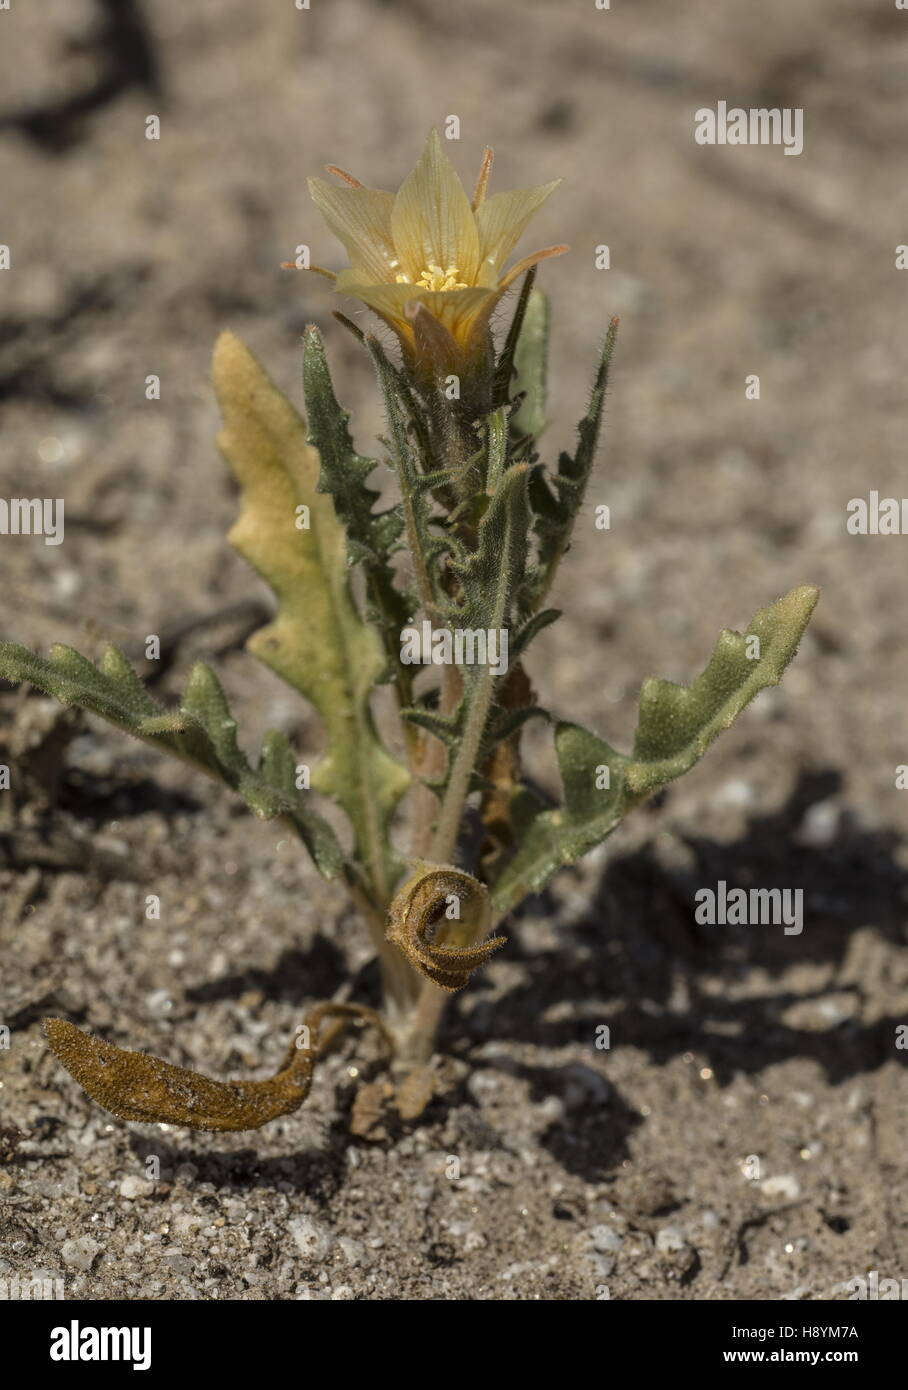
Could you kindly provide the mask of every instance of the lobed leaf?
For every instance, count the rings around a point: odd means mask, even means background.
[[[274,731],[266,735],[265,747],[259,767],[253,770],[237,743],[236,724],[216,675],[201,662],[193,668],[178,710],[166,711],[149,693],[123,654],[113,645],[106,646],[98,667],[72,648],[57,643],[45,658],[17,644],[0,643],[0,677],[10,681],[27,681],[67,705],[74,705],[99,715],[131,735],[172,752],[216,777],[238,792],[257,816],[266,820],[282,815],[290,819],[324,877],[333,877],[344,867],[344,854],[331,826],[309,806],[308,793],[295,788],[296,760],[284,736]]]
[[[475,550],[467,553],[460,548],[450,567],[460,584],[459,600],[445,605],[444,617],[451,630],[511,631],[514,599],[525,566],[529,515],[527,504],[527,464],[518,464],[505,471],[478,525]],[[443,783],[443,799],[440,817],[446,840],[451,840],[453,808],[466,796],[487,748],[487,728],[492,711],[496,683],[499,679],[488,661],[481,665],[462,665],[463,695],[448,723],[451,750]],[[453,850],[453,843],[447,849],[445,857]]]
[[[307,440],[305,423],[246,348],[231,333],[223,333],[214,350],[214,381],[225,423],[218,442],[241,487],[241,513],[228,539],[272,587],[279,603],[275,620],[250,638],[249,650],[313,703],[322,719],[327,735],[327,752],[313,774],[313,787],[339,801],[353,825],[358,856],[365,865],[377,900],[387,902],[399,870],[388,836],[393,809],[410,782],[407,771],[387,753],[376,733],[369,706],[370,692],[386,669],[379,636],[362,621],[350,594],[345,530],[338,520],[332,496],[318,492],[320,459]],[[308,527],[298,527],[299,507],[308,507]]]
[[[550,485],[542,469],[535,470],[531,488],[531,500],[536,516],[535,527],[539,544],[538,572],[534,575],[535,606],[539,605],[551,586],[560,561],[568,547],[576,518],[583,501],[596,456],[610,368],[618,327],[618,319],[613,317],[603,343],[587,411],[578,426],[578,444],[574,456],[563,451],[559,457],[558,470]]]
[[[304,337],[304,389],[310,443],[317,449],[321,467],[317,489],[332,496],[338,517],[346,530],[348,565],[361,565],[366,575],[368,609],[367,616],[377,624],[383,636],[390,665],[400,679],[409,677],[409,671],[400,664],[400,632],[414,610],[414,597],[396,588],[390,558],[398,548],[404,521],[400,505],[378,513],[373,510],[380,494],[366,482],[377,465],[377,460],[358,455],[349,432],[349,414],[340,407],[335,395],[322,341],[316,329],[310,325]]]
[[[449,541],[432,530],[433,521],[431,501],[432,491],[451,484],[451,475],[443,470],[421,471],[426,453],[411,436],[410,429],[418,414],[409,395],[409,390],[398,371],[389,360],[378,340],[369,335],[366,341],[378,378],[390,432],[391,462],[398,475],[407,540],[421,604],[429,616],[436,616],[440,599],[439,559],[449,548]]]
[[[555,730],[555,745],[564,792],[563,805],[551,810],[546,808],[524,788],[515,795],[512,812],[520,846],[496,880],[490,894],[496,917],[501,917],[527,895],[538,891],[559,867],[570,864],[601,842],[642,798],[687,771],[762,688],[777,684],[795,652],[820,593],[815,587],[802,586],[756,614],[745,635],[725,629],[720,636],[708,665],[689,687],[650,678],[642,686],[639,722],[632,756],[621,755],[594,734],[573,724],[560,723]]]

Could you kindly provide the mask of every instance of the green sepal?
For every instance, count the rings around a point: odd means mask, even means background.
[[[520,394],[519,402],[510,419],[511,436],[516,440],[525,435],[538,439],[546,425],[547,365],[550,319],[549,299],[541,290],[533,289],[529,297],[514,359],[518,390]]]
[[[538,270],[535,266],[530,268],[525,276],[511,322],[500,354],[496,362],[493,376],[492,399],[493,406],[497,407],[508,404],[511,399],[516,357],[527,310]]]

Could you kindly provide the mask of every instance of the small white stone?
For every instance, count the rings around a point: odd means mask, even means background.
[[[752,784],[740,779],[729,779],[719,787],[714,795],[713,800],[716,805],[732,807],[747,807],[753,805],[756,799],[756,793]]]
[[[309,1216],[300,1216],[290,1222],[288,1228],[291,1235],[301,1253],[306,1259],[318,1261],[326,1258],[333,1243],[333,1237],[329,1231]]]
[[[789,1201],[795,1201],[800,1194],[801,1189],[797,1178],[791,1174],[780,1174],[765,1179],[761,1185],[762,1192],[767,1196],[773,1198],[782,1198]]]
[[[177,1235],[186,1236],[193,1236],[201,1229],[202,1221],[198,1215],[191,1213],[181,1213],[174,1216],[172,1223],[174,1231]]]
[[[612,1253],[620,1250],[623,1244],[623,1238],[611,1226],[600,1224],[591,1228],[587,1233],[588,1238],[594,1250],[603,1253]]]
[[[89,1236],[83,1236],[65,1241],[61,1250],[61,1256],[66,1266],[85,1272],[90,1271],[92,1265],[102,1247]]]
[[[594,1252],[589,1252],[586,1257],[587,1262],[594,1278],[597,1282],[607,1279],[613,1272],[617,1261],[613,1255],[606,1255]]]
[[[337,1242],[348,1264],[352,1266],[369,1266],[374,1262],[375,1256],[362,1243],[348,1237],[341,1237]]]
[[[804,843],[814,847],[825,847],[831,844],[838,830],[840,818],[840,808],[835,802],[828,800],[812,805],[803,818],[800,837]]]
[[[683,1251],[687,1243],[680,1228],[675,1225],[666,1225],[659,1230],[656,1236],[655,1245],[658,1252],[665,1254],[674,1254]]]
[[[119,1189],[119,1196],[131,1200],[149,1196],[153,1193],[155,1185],[152,1181],[133,1175],[128,1175],[122,1179]]]

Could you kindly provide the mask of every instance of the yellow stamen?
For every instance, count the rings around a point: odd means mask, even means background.
[[[444,270],[434,263],[425,268],[416,283],[418,287],[435,292],[468,288],[467,284],[458,279],[459,271],[457,266],[450,265]]]

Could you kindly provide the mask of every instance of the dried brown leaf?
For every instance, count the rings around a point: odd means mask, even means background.
[[[485,940],[491,919],[487,888],[469,874],[451,866],[422,865],[399,892],[389,908],[387,937],[401,949],[411,964],[427,978],[443,989],[454,992],[465,986],[472,972],[486,961],[507,939],[501,936]],[[445,913],[452,901],[456,900],[458,916],[449,921]]]
[[[318,1041],[319,1026],[324,1018],[356,1018],[375,1024],[386,1037],[382,1023],[372,1011],[358,1005],[327,1003],[316,1006],[306,1018],[304,1027],[309,1030],[291,1043],[281,1068],[273,1077],[258,1081],[219,1081],[186,1068],[179,1067],[148,1054],[125,1050],[86,1033],[63,1019],[45,1018],[43,1030],[56,1057],[93,1100],[120,1119],[149,1123],[166,1123],[213,1131],[234,1131],[258,1128],[274,1118],[295,1111],[308,1095],[319,1050]],[[306,1048],[297,1044],[305,1039]]]

